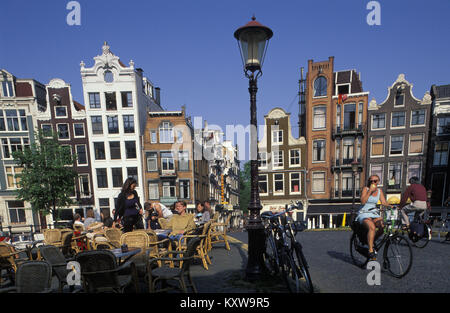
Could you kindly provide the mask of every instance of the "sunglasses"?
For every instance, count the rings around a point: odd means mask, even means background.
[[[369,180],[370,183],[378,183],[378,180]]]

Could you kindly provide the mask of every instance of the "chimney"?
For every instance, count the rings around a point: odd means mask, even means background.
[[[158,105],[161,105],[160,98],[160,87],[155,87],[155,100]]]

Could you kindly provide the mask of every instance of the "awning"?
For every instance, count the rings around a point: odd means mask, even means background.
[[[340,205],[332,204],[309,204],[308,208],[307,209],[307,215],[322,214],[337,214],[350,213],[352,210],[352,205],[351,203],[349,204],[338,204]],[[355,205],[355,209],[357,210],[359,209],[359,205]]]

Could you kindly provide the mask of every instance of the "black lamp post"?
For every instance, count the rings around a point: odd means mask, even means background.
[[[351,164],[353,173],[353,195],[352,210],[355,210],[355,205],[356,187],[356,177],[357,173],[359,170],[359,162],[355,159],[354,159]]]
[[[234,36],[238,41],[245,75],[249,80],[250,106],[250,129],[251,151],[250,155],[251,161],[251,191],[249,207],[248,206],[249,214],[246,226],[248,234],[248,261],[246,271],[246,278],[249,280],[258,280],[264,267],[263,252],[265,239],[264,230],[260,215],[261,205],[259,196],[258,171],[257,125],[256,104],[257,80],[262,74],[262,67],[269,39],[273,36],[272,30],[256,21],[254,15],[250,22],[235,31]]]

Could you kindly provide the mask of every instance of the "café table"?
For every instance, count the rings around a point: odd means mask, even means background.
[[[128,250],[123,252],[121,248],[117,248],[115,249],[110,250],[118,259],[118,263],[119,265],[127,261],[133,256],[141,252],[141,248],[128,248]],[[122,263],[122,258],[125,258]]]

